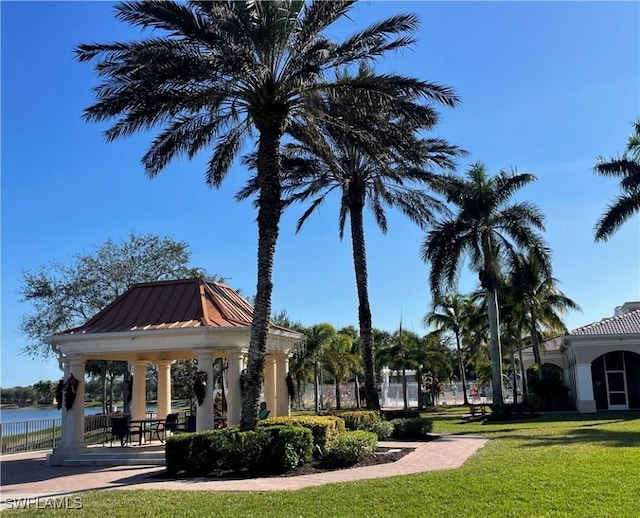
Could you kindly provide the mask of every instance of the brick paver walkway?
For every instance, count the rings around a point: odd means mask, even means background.
[[[392,463],[300,476],[263,478],[247,480],[209,480],[205,479],[163,480],[150,476],[165,469],[160,466],[125,466],[108,468],[90,467],[50,467],[45,464],[46,452],[36,452],[1,456],[0,461],[1,476],[0,485],[0,499],[3,503],[8,498],[55,496],[72,494],[90,490],[113,489],[149,489],[227,491],[256,491],[293,490],[325,484],[410,474],[436,470],[454,469],[459,467],[474,453],[485,444],[486,439],[468,436],[442,436],[436,440],[428,442],[381,442],[380,446],[397,447],[413,447],[415,451]]]

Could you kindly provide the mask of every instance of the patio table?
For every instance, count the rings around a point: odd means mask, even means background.
[[[160,431],[160,427],[161,423],[164,423],[164,420],[158,419],[133,419],[129,421],[131,426],[139,426],[139,445],[142,446],[143,436],[146,440],[147,433],[149,437],[149,441],[151,441],[152,433],[155,432],[156,436],[161,443],[164,443],[164,437],[161,437]]]

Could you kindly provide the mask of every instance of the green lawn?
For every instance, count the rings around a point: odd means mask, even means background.
[[[458,517],[636,517],[640,515],[640,412],[589,414],[555,414],[521,422],[488,424],[462,423],[454,410],[435,418],[435,433],[475,434],[493,439],[460,469],[456,470],[311,488],[293,492],[253,493],[235,493],[152,491],[146,490],[93,492],[82,494],[83,510],[73,512],[75,516],[143,517],[264,516],[300,517],[387,517],[391,516]],[[14,515],[68,516],[69,511],[46,509],[39,512],[32,510],[10,512]]]

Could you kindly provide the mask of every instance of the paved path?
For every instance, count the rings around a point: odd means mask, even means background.
[[[150,476],[165,469],[161,466],[125,466],[108,468],[90,467],[52,467],[45,464],[46,452],[36,452],[1,456],[0,461],[1,478],[0,483],[0,503],[9,498],[54,496],[65,495],[91,490],[112,489],[145,489],[231,491],[258,491],[293,490],[326,484],[411,474],[435,470],[457,469],[488,440],[475,436],[442,436],[436,440],[428,442],[380,442],[380,446],[416,448],[396,462],[308,475],[237,480],[211,480],[195,478],[180,480],[163,480]]]

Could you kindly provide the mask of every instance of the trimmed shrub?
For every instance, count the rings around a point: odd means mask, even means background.
[[[385,440],[391,438],[393,434],[395,428],[392,422],[386,421],[378,421],[371,426],[367,431],[377,434],[378,440]]]
[[[382,410],[381,413],[383,419],[390,421],[397,419],[409,419],[413,418],[420,417],[420,411],[416,409],[410,410],[402,410]]]
[[[239,427],[233,427],[219,430],[225,439],[227,449],[223,465],[218,467],[218,469],[229,469],[235,471],[251,471],[261,464],[261,459],[263,452],[268,451],[271,447],[271,435],[265,430],[245,431],[241,431]]]
[[[167,472],[171,474],[177,474],[186,471],[185,459],[189,458],[192,439],[190,434],[177,434],[167,438],[165,451],[166,467]]]
[[[394,427],[393,436],[394,439],[403,440],[419,440],[428,438],[429,434],[433,427],[433,423],[431,419],[419,417],[408,419],[394,419],[392,423]]]
[[[311,460],[313,448],[313,436],[311,430],[300,426],[284,425],[273,425],[264,427],[259,431],[269,436],[269,447],[263,449],[259,461],[256,466],[256,471],[263,473],[282,473],[295,468]]]
[[[348,430],[370,430],[375,424],[381,420],[379,412],[371,410],[356,410],[352,411],[342,411],[334,412],[333,415],[345,420],[345,428]]]
[[[314,449],[317,446],[324,452],[331,448],[333,443],[339,435],[345,431],[345,424],[343,419],[333,416],[304,416],[286,417],[282,416],[258,422],[258,428],[266,426],[271,426],[275,424],[300,426],[310,429],[313,435]]]
[[[325,456],[325,462],[334,466],[346,467],[354,464],[366,457],[374,454],[377,446],[377,437],[374,433],[365,431],[346,431],[339,436]]]

